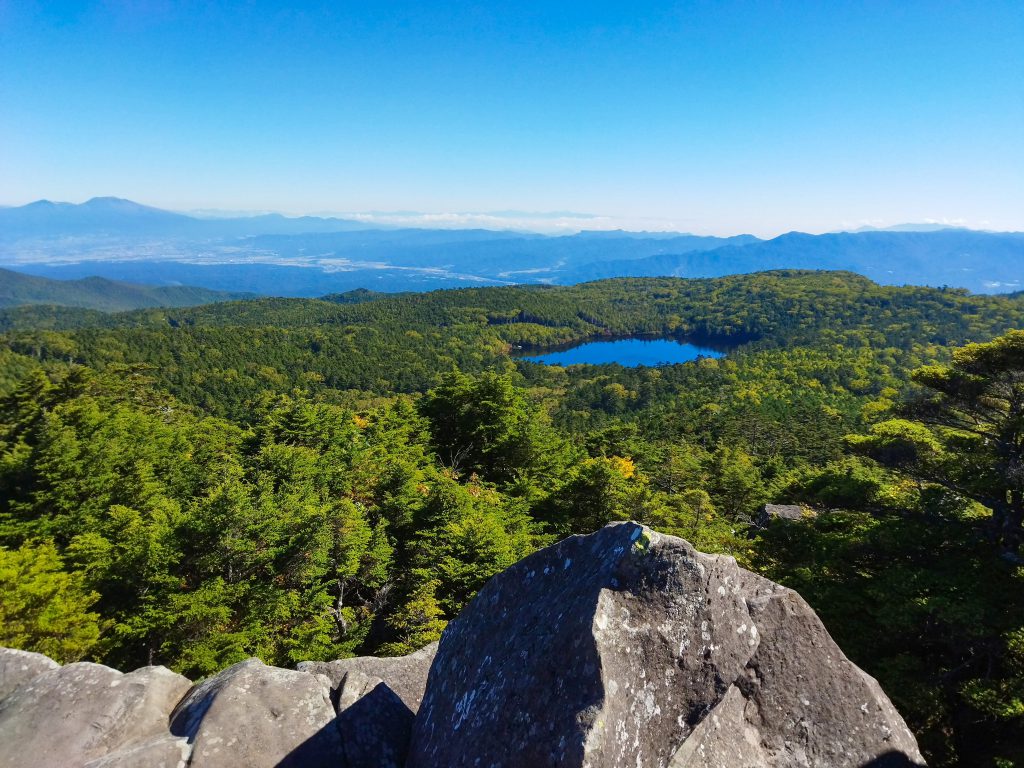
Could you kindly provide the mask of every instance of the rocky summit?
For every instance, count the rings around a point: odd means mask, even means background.
[[[589,536],[575,536],[531,555],[491,580],[446,630],[435,659],[414,729],[408,768],[587,766],[593,768],[765,767],[903,765],[923,763],[913,735],[876,682],[846,658],[811,609],[796,593],[740,568],[732,557],[701,554],[680,538],[660,535],[639,524],[612,524]]]
[[[126,674],[96,664],[78,663],[62,667],[40,655],[0,648],[0,766],[48,768],[182,768],[190,766],[401,768],[586,766],[590,768],[727,768],[868,767],[924,765],[914,738],[878,684],[845,657],[809,606],[794,592],[744,570],[730,557],[701,554],[684,541],[626,522],[543,549],[490,580],[445,632],[440,643],[399,659],[360,658],[300,664],[298,671],[269,667],[252,658],[195,685],[165,668],[149,667]]]

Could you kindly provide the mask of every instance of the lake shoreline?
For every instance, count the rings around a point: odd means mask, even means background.
[[[656,367],[690,362],[703,358],[720,359],[736,348],[738,344],[725,345],[719,340],[712,341],[693,336],[630,335],[618,337],[600,337],[559,345],[513,349],[510,354],[511,359],[546,365],[601,365],[616,364],[625,367]]]

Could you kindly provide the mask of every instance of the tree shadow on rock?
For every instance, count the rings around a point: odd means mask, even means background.
[[[891,751],[879,756],[867,763],[863,764],[860,768],[925,768],[925,765],[910,760],[905,753],[897,751]]]
[[[363,696],[340,712],[335,722],[340,735],[347,768],[401,768],[406,762],[415,714],[386,683],[380,682]]]
[[[332,720],[310,737],[301,743],[273,766],[273,768],[337,768],[341,765],[345,765],[339,744],[336,720]]]

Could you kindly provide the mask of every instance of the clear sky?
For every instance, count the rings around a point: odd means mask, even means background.
[[[1024,229],[1024,1],[973,2],[607,2],[603,0],[469,3],[366,1],[317,4],[181,2],[150,0],[73,3],[0,0],[0,205],[45,198],[78,202],[95,195],[114,195],[173,209],[278,210],[289,213],[403,210],[444,214],[489,211],[566,211],[600,215],[599,225],[761,235],[935,219],[994,229]]]

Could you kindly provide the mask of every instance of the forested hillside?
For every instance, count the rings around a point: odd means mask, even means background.
[[[0,644],[38,650],[61,660],[98,659],[122,668],[160,662],[191,675],[206,675],[253,654],[278,665],[357,653],[402,653],[430,642],[488,578],[546,542],[618,519],[635,519],[738,561],[802,592],[852,659],[879,679],[915,729],[932,765],[1013,765],[1024,759],[1024,627],[1021,452],[1024,423],[1024,296],[977,296],[956,290],[882,287],[848,272],[777,272],[712,279],[619,279],[574,286],[470,289],[398,296],[364,293],[325,300],[261,300],[115,314],[19,308],[0,312]],[[732,348],[727,357],[658,368],[607,366],[546,367],[512,358],[516,349],[631,334],[691,338]],[[808,517],[758,528],[752,523],[764,502],[804,503]]]
[[[185,306],[247,298],[247,294],[212,290],[189,286],[164,286],[142,285],[120,282],[98,277],[89,277],[77,280],[56,280],[0,269],[0,307],[10,307],[22,305],[40,305],[79,307],[105,311],[123,311],[144,307]]]

